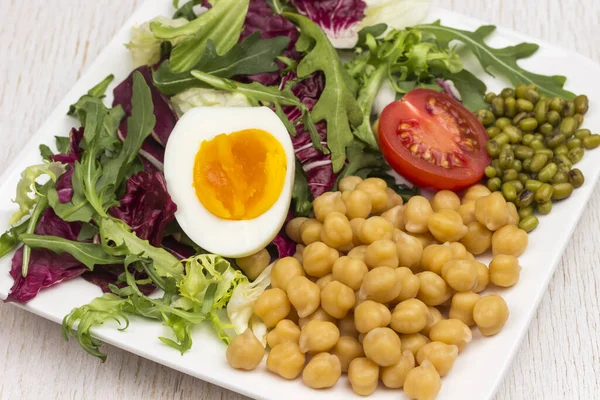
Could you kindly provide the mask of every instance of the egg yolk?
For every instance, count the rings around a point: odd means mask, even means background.
[[[208,141],[202,142],[195,159],[193,175],[195,192],[199,200],[208,211],[220,218],[234,220],[248,220],[258,217],[272,207],[279,197],[284,185],[287,167],[286,155],[282,145],[271,133],[257,129],[249,129],[228,134],[221,134]]]

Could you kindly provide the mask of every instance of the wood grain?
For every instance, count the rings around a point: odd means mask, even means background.
[[[0,172],[7,167],[64,95],[142,0],[27,0],[0,0],[0,41],[2,48],[0,71]],[[597,264],[600,257],[600,189],[599,185],[565,253],[522,346],[497,395],[496,400],[511,399],[527,400],[544,399],[598,399],[600,359],[600,271]],[[104,365],[82,351],[76,343],[62,341],[60,326],[9,305],[0,304],[0,399],[29,399],[46,398],[69,399],[214,399],[237,400],[243,397],[107,345],[108,359]],[[514,0],[492,1],[470,0],[436,0],[435,4],[563,46],[572,48],[600,62],[600,49],[595,42],[600,34],[600,2],[593,0]]]

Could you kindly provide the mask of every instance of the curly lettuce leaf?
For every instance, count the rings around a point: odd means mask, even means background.
[[[176,95],[171,98],[171,103],[178,116],[181,116],[191,109],[197,107],[249,107],[251,105],[246,96],[240,93],[204,88],[190,88]]]
[[[159,62],[161,57],[161,47],[163,40],[156,38],[150,29],[151,23],[158,23],[166,27],[180,27],[190,22],[185,18],[176,18],[172,19],[164,16],[159,16],[140,25],[133,26],[132,31],[132,39],[125,46],[131,51],[134,69],[144,65],[153,65]],[[177,44],[177,39],[170,43]]]
[[[531,43],[524,43],[499,49],[490,47],[485,43],[485,39],[494,32],[495,26],[490,25],[482,26],[473,32],[461,30],[441,25],[440,20],[435,23],[415,26],[413,29],[434,35],[437,42],[441,47],[448,48],[450,42],[456,40],[464,44],[477,58],[486,72],[492,76],[496,73],[509,80],[513,85],[524,84],[534,84],[539,87],[539,92],[551,97],[556,96],[571,100],[576,96],[563,88],[567,78],[563,76],[548,76],[532,73],[518,66],[518,60],[529,57],[539,49],[539,45]]]

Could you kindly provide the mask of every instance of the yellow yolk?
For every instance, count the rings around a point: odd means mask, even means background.
[[[268,210],[278,199],[283,188],[287,169],[287,162],[285,152],[279,141],[268,132],[257,129],[249,129],[228,134],[221,134],[208,141],[203,141],[195,159],[193,176],[196,195],[205,208],[217,217],[233,220],[247,220],[256,218]]]

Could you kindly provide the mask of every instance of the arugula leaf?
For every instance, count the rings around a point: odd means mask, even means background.
[[[169,40],[188,37],[173,48],[170,58],[170,64],[172,72],[182,72],[190,70],[203,56],[208,40],[212,40],[219,55],[224,54],[232,48],[239,40],[249,5],[249,0],[220,0],[214,4],[212,8],[195,19],[180,27],[169,27],[157,22],[150,23],[150,28],[156,39]]]
[[[496,28],[492,25],[482,26],[473,32],[442,26],[439,20],[432,24],[419,25],[412,28],[419,31],[429,33],[435,36],[438,45],[448,48],[450,42],[454,40],[462,42],[477,58],[486,72],[492,76],[497,73],[508,79],[513,85],[524,84],[534,84],[538,86],[539,92],[551,97],[556,96],[571,100],[576,96],[563,88],[566,78],[562,76],[546,76],[530,72],[523,69],[517,63],[518,59],[526,58],[534,54],[539,48],[538,44],[524,43],[499,49],[488,46],[484,41]]]
[[[484,96],[486,91],[486,85],[469,71],[463,69],[463,70],[457,73],[450,73],[447,69],[433,67],[431,72],[435,75],[448,80],[451,80],[460,94],[464,106],[473,112],[488,107],[484,100]]]
[[[42,144],[39,146],[40,154],[43,160],[47,162],[51,162],[54,155],[54,154],[50,148],[46,145],[44,144]]]
[[[43,248],[48,249],[60,255],[66,253],[70,254],[76,259],[85,265],[92,271],[95,265],[102,265],[119,264],[123,262],[123,258],[107,255],[100,244],[78,242],[54,236],[43,236],[25,233],[19,236],[19,239],[26,245],[32,248]]]
[[[97,192],[96,187],[100,178],[103,174],[102,167],[97,158],[99,151],[98,141],[94,141],[90,147],[83,153],[81,162],[76,162],[74,167],[75,169],[74,177],[81,177],[85,197],[87,201],[100,216],[104,217],[108,216],[104,207],[103,194]]]
[[[306,54],[298,65],[297,74],[300,78],[306,77],[315,72],[322,71],[325,76],[325,87],[321,96],[311,112],[312,120],[316,123],[323,120],[327,121],[327,142],[331,155],[333,170],[336,174],[344,167],[346,160],[346,148],[352,143],[354,136],[351,130],[351,126],[359,126],[362,122],[362,112],[348,83],[349,77],[340,62],[338,54],[326,35],[316,24],[309,19],[300,15],[291,13],[283,13],[285,17],[300,28],[301,36],[296,45],[297,50]],[[314,41],[314,46],[310,47]]]
[[[48,201],[46,196],[40,196],[35,206],[27,223],[27,227],[24,234],[32,234],[35,230],[40,219],[43,213],[48,206]],[[31,246],[25,243],[23,248],[22,265],[22,275],[24,278],[27,276],[31,254]],[[18,240],[23,241],[22,236],[24,235],[20,235]],[[49,185],[45,185],[46,187]]]
[[[82,169],[81,168],[75,168],[72,179],[73,193],[71,201],[66,203],[61,203],[59,199],[57,191],[54,186],[50,186],[47,191],[47,197],[50,205],[58,216],[63,220],[67,222],[76,222],[74,221],[89,222],[95,216],[95,210],[86,199],[83,182]]]
[[[65,154],[69,152],[70,144],[70,138],[65,136],[55,136],[56,146],[58,153],[63,154]]]
[[[201,0],[191,0],[187,2],[176,11],[173,16],[173,19],[181,18],[185,18],[190,21],[191,21],[197,18],[197,16],[193,10],[194,6],[201,4]],[[178,6],[178,2],[174,1],[173,5],[176,9]]]
[[[17,247],[19,243],[18,236],[26,231],[28,223],[28,220],[19,225],[11,228],[4,233],[0,237],[0,258],[4,257],[7,254],[13,250]]]
[[[143,240],[136,236],[126,224],[116,219],[110,218],[102,218],[99,222],[100,233],[102,245],[106,253],[115,256],[126,256],[130,254],[135,254],[152,259],[154,263],[154,267],[159,275],[163,277],[173,277],[179,280],[183,273],[183,267],[178,259],[162,248],[157,248],[149,244],[148,240]]]
[[[192,69],[199,70],[209,74],[225,78],[230,78],[240,75],[252,75],[269,72],[277,71],[278,67],[275,61],[283,52],[289,42],[289,37],[277,37],[269,39],[260,39],[260,32],[255,32],[236,45],[224,55],[218,55],[213,41],[209,40],[202,58]],[[170,63],[167,59],[153,74],[153,80],[158,89],[164,94],[170,96],[177,94],[189,88],[202,86],[201,82],[195,79],[188,71],[179,73],[172,72]]]
[[[95,235],[99,233],[99,231],[97,227],[89,223],[85,222],[81,223],[81,228],[77,238],[77,241],[81,242],[91,240]]]
[[[292,197],[294,208],[294,216],[299,217],[305,217],[309,215],[312,210],[312,196],[308,184],[306,174],[301,164],[298,159],[296,159],[295,174],[294,182],[292,192]]]

